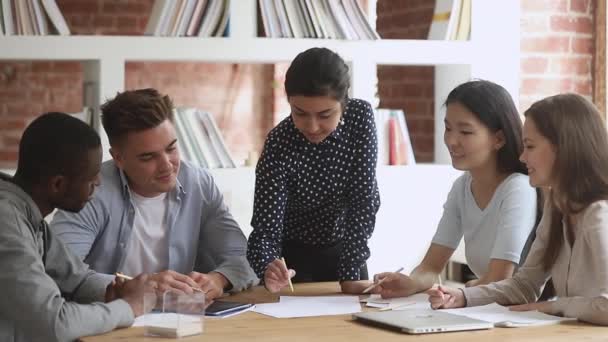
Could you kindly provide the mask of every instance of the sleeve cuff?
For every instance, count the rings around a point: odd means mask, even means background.
[[[132,325],[134,321],[135,317],[130,305],[126,301],[122,299],[118,299],[106,304],[110,309],[113,314],[112,316],[116,318],[116,326],[120,328],[128,327]]]

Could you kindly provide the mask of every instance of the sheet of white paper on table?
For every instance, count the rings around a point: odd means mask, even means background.
[[[262,314],[278,318],[312,317],[317,316],[352,314],[352,313],[361,312],[361,308],[358,296],[280,296],[280,303],[257,304],[253,311]]]
[[[381,308],[385,308],[389,307],[393,310],[425,309],[430,309],[430,304],[428,300],[428,295],[424,293],[418,293],[420,294],[415,294],[408,297],[404,297],[385,299],[381,298],[379,294],[373,294],[369,297],[360,301],[367,303],[366,306],[370,307]]]
[[[447,312],[468,317],[482,320],[493,323],[499,327],[518,327],[544,325],[557,324],[563,321],[576,320],[572,318],[567,318],[549,315],[538,311],[528,311],[522,312],[510,311],[507,307],[492,303],[484,306],[470,307],[455,309],[446,309],[441,311]]]

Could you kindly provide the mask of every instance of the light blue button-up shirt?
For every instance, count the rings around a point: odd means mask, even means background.
[[[168,268],[177,272],[186,274],[194,270],[203,273],[214,271],[222,274],[231,282],[233,291],[239,291],[257,283],[258,279],[253,272],[246,258],[246,238],[224,203],[223,197],[210,174],[206,171],[182,160],[178,175],[176,187],[167,194],[169,199],[166,218],[166,226],[168,230]],[[96,189],[93,199],[78,213],[59,211],[55,214],[50,227],[70,249],[98,272],[111,274],[116,272],[124,262],[132,233],[135,211],[125,174],[115,166],[114,161],[107,161],[101,167],[101,185]]]

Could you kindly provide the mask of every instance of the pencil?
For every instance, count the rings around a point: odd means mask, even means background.
[[[383,278],[378,282],[371,285],[365,289],[363,291],[364,294],[368,293],[370,291],[377,286],[378,286],[384,282],[386,278]],[[401,267],[394,272],[394,273],[398,273],[402,271],[404,268],[405,267]]]
[[[441,276],[442,275],[438,274],[438,284],[441,288],[442,285],[442,281]]]
[[[293,285],[291,279],[288,274],[288,278],[289,286],[291,290],[291,292],[295,292],[294,291]],[[286,269],[287,267],[286,262],[283,256],[281,259],[285,265]]]
[[[115,275],[116,277],[121,278],[127,280],[132,280],[133,278],[133,277],[126,275],[120,272],[116,272]],[[197,288],[190,286],[191,289],[196,292],[204,292],[199,288]]]

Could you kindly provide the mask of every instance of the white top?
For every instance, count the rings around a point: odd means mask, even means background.
[[[135,276],[141,273],[153,273],[168,269],[168,238],[165,219],[168,204],[166,193],[160,195],[152,198],[147,198],[130,191],[131,197],[135,210],[133,227],[126,251],[127,254],[123,264],[120,268],[120,271],[125,274]]]
[[[456,249],[464,235],[466,261],[477,277],[481,277],[488,272],[489,263],[491,259],[506,260],[518,264],[524,247],[536,221],[537,197],[535,189],[530,186],[528,176],[518,173],[513,173],[502,182],[497,188],[485,209],[480,209],[472,194],[471,185],[472,177],[468,171],[455,181],[444,207],[444,211],[432,243]]]

